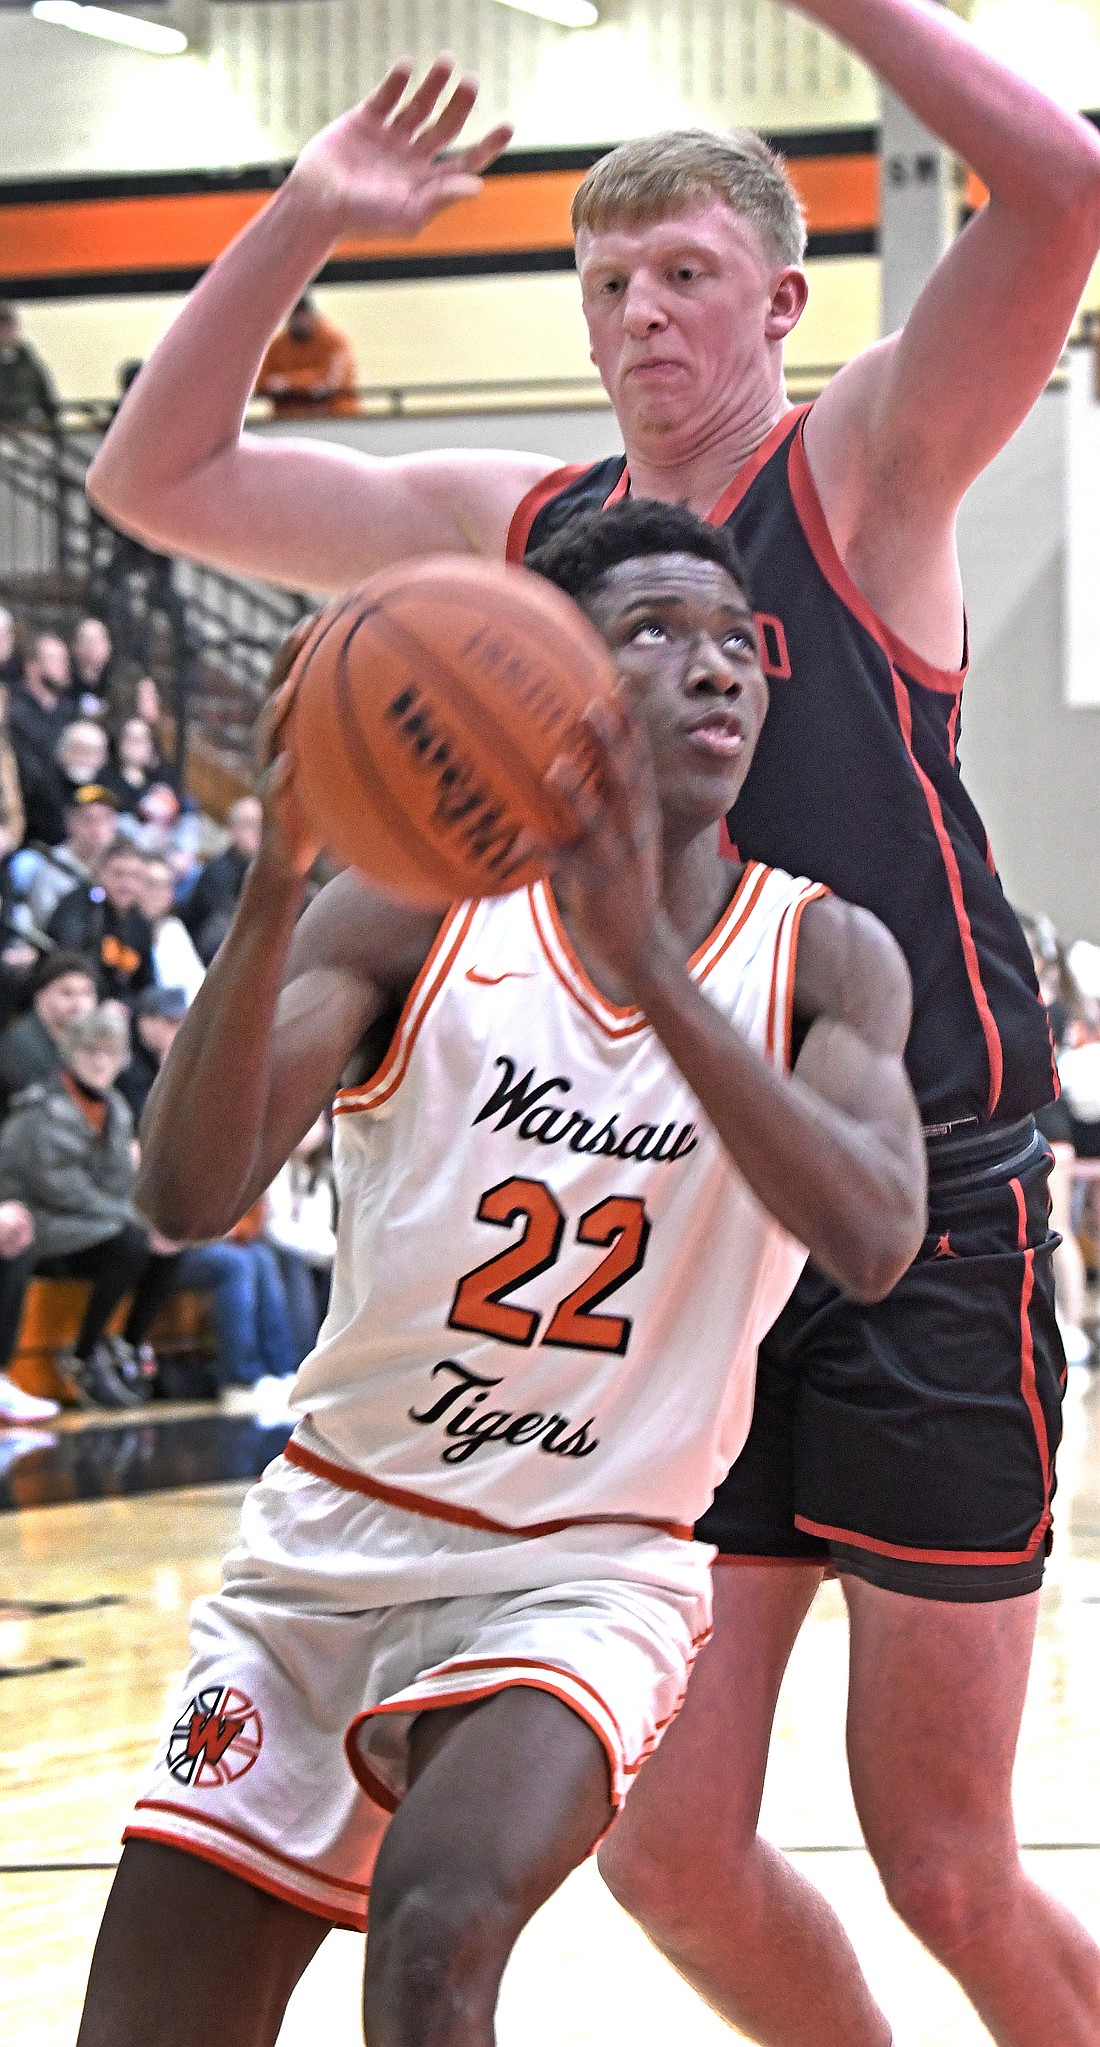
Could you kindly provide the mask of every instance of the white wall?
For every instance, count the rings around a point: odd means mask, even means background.
[[[876,95],[868,73],[803,17],[768,0],[604,0],[602,21],[595,30],[570,32],[488,0],[272,0],[272,4],[209,5],[207,0],[176,0],[194,47],[185,57],[157,58],[117,48],[8,10],[0,10],[0,178],[65,172],[233,164],[292,153],[319,126],[363,94],[391,60],[406,53],[424,61],[446,46],[482,76],[485,116],[511,115],[521,145],[601,142],[668,123],[746,121],[777,128],[860,123],[875,119]]]
[[[1083,936],[1100,943],[1100,708],[1072,707],[1065,698],[1068,401],[1065,393],[1048,393],[965,501],[959,532],[972,632],[972,668],[964,694],[959,754],[964,777],[986,821],[1007,893],[1019,907],[1050,914],[1067,939]]]

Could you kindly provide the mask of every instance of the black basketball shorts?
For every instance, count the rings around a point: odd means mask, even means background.
[[[811,1266],[760,1349],[754,1418],[745,1448],[695,1531],[729,1562],[820,1561],[891,1590],[931,1599],[973,1602],[1020,1596],[1039,1587],[1051,1538],[1051,1509],[1065,1367],[1054,1311],[1052,1255],[1058,1240],[1048,1227],[1050,1151],[1031,1121],[966,1146],[930,1146],[929,1229],[919,1256],[886,1300],[866,1306],[849,1299]]]

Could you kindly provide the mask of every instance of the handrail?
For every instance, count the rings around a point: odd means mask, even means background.
[[[515,411],[564,406],[607,407],[610,402],[599,378],[567,375],[532,378],[498,378],[398,383],[363,383],[353,392],[361,410],[344,418],[445,416],[471,410]],[[117,401],[89,398],[63,400],[57,422],[64,432],[105,432],[117,409]],[[844,364],[837,362],[786,365],[787,384],[801,395],[815,395]],[[1095,343],[1100,313],[1082,310],[1066,348]],[[269,401],[253,397],[246,413],[249,425],[263,424],[273,417]],[[316,418],[336,418],[319,404]],[[1058,384],[1058,371],[1050,381]]]
[[[87,470],[97,441],[86,436],[90,406],[75,408],[85,423],[85,433],[0,427],[0,520],[6,521],[9,574],[0,573],[0,594],[39,593],[39,609],[94,611],[105,619],[120,657],[136,662],[159,682],[175,726],[175,769],[183,777],[188,736],[194,724],[215,744],[238,754],[247,751],[251,730],[264,699],[272,659],[295,624],[312,607],[308,598],[235,578],[186,560],[169,560],[113,528],[90,504],[85,489]]]

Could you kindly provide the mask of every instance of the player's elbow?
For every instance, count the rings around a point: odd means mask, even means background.
[[[108,435],[93,459],[86,476],[86,493],[93,507],[114,525],[125,528],[135,525],[137,517],[133,490],[127,487],[126,465],[112,447],[113,430]]]
[[[834,1261],[833,1274],[847,1295],[865,1304],[879,1301],[892,1291],[919,1252],[926,1230],[926,1189],[922,1176],[918,1182],[899,1174],[879,1192],[846,1235],[846,1240]]]

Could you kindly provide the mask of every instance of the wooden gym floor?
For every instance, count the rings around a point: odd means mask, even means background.
[[[188,1602],[214,1583],[247,1479],[280,1446],[280,1433],[190,1407],[104,1421],[69,1420],[39,1435],[0,1430],[0,1543],[0,1928],[0,2036],[8,2047],[72,2047],[86,1966],[118,1849],[118,1835],[184,1661]],[[1100,1936],[1100,1382],[1070,1403],[1058,1501],[1059,1540],[1046,1591],[1017,1779],[1018,1821],[1032,1871]],[[989,2038],[951,1982],[892,1918],[860,1840],[842,1762],[846,1627],[836,1586],[821,1593],[787,1676],[765,1806],[765,1827],[838,1908],[896,2031],[896,2047],[981,2047]],[[499,2028],[501,2047],[714,2047],[735,2037],[687,1991],[612,1903],[590,1863],[574,1876],[526,1932],[505,1980]],[[361,1940],[342,1932],[329,1938],[297,1991],[280,2047],[356,2047]]]

